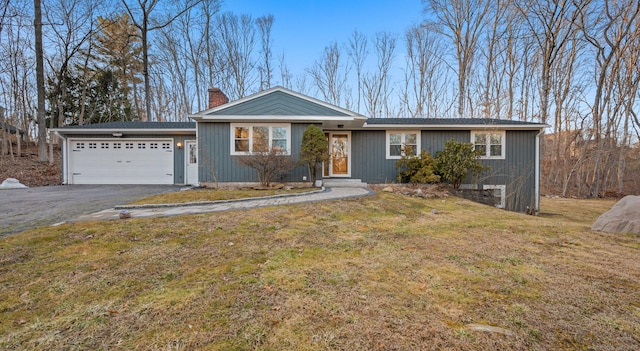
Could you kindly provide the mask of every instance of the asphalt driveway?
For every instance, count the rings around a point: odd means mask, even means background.
[[[179,191],[182,186],[168,185],[65,185],[61,186],[51,186],[20,189],[0,189],[0,236],[12,234],[36,227],[50,225],[75,218],[79,216],[103,210],[138,199],[157,194]]]

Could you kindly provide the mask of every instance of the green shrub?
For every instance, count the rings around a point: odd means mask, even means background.
[[[326,162],[329,160],[328,143],[327,139],[322,130],[314,124],[308,126],[304,131],[301,145],[300,164],[306,165],[309,167],[311,174],[311,181],[314,182],[317,176],[317,171],[322,162]]]
[[[435,174],[439,175],[441,180],[450,184],[453,188],[458,188],[467,175],[477,176],[483,171],[489,168],[484,166],[478,161],[478,152],[474,149],[474,145],[470,143],[458,142],[450,138],[445,144],[444,150],[436,153],[436,159],[434,165],[434,170]]]
[[[401,159],[396,162],[396,169],[401,169],[397,177],[397,180],[402,183],[435,183],[440,181],[440,177],[434,173],[434,158],[426,151],[422,150],[419,156],[412,155],[412,153],[407,152],[408,155],[403,155]]]

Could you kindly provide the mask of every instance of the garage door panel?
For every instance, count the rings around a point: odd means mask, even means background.
[[[77,140],[72,141],[69,166],[71,183],[76,184],[173,184],[173,155],[172,140],[167,139],[147,140]]]

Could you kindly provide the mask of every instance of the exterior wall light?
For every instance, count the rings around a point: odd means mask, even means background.
[[[176,146],[180,149],[182,149],[183,145],[182,142],[177,142]]]

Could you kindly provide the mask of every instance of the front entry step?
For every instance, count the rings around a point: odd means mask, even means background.
[[[349,179],[329,178],[325,178],[323,181],[323,185],[328,188],[337,187],[355,187],[366,188],[368,184],[363,182],[359,179]]]

